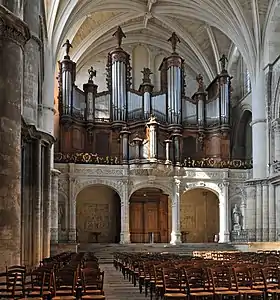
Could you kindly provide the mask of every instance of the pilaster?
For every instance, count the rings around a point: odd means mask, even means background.
[[[172,205],[172,226],[171,239],[170,244],[176,245],[181,243],[181,239],[180,220],[180,199],[181,193],[180,189],[181,181],[177,179],[175,179],[173,186]]]
[[[51,169],[51,196],[52,194],[51,201],[51,243],[53,244],[57,244],[58,242],[58,182],[60,173],[61,172],[55,169]]]
[[[274,185],[270,183],[269,186],[269,198],[268,209],[269,225],[268,223],[269,229],[269,241],[275,241],[276,239],[276,233],[275,235],[276,227],[276,209],[275,202],[276,198],[275,187]]]
[[[262,241],[265,242],[269,240],[269,198],[269,187],[267,181],[264,181],[262,184],[262,207],[261,211],[262,215]]]
[[[123,180],[123,184],[122,191],[123,191],[121,197],[121,224],[120,243],[122,244],[126,244],[130,243],[130,238],[129,219],[129,205],[128,184],[128,180]]]
[[[225,243],[229,242],[229,218],[228,199],[228,195],[229,183],[228,181],[223,181],[221,185],[220,183],[221,192],[219,198],[219,219],[220,217],[219,224],[220,231],[219,234],[219,243]]]

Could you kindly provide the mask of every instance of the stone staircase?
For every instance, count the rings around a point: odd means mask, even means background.
[[[176,246],[168,244],[128,244],[124,245],[118,244],[101,244],[93,243],[91,244],[79,244],[78,249],[79,252],[87,251],[94,252],[99,259],[100,263],[106,264],[107,263],[112,263],[113,259],[113,253],[116,252],[165,252],[177,254],[182,255],[192,255],[194,251],[231,251],[238,250],[232,244],[214,243],[189,243],[177,245]]]

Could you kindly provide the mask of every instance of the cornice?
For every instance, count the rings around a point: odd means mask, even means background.
[[[23,49],[23,48],[25,44],[30,38],[31,37],[29,29],[27,24],[19,18],[13,14],[7,9],[4,6],[0,5],[0,39],[10,40],[18,45]]]

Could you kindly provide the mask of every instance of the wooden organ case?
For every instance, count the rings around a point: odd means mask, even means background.
[[[89,78],[82,91],[75,85],[76,65],[69,57],[70,44],[66,45],[66,56],[59,64],[60,70],[58,78],[59,84],[59,111],[60,115],[59,136],[55,151],[55,162],[64,162],[102,164],[125,164],[160,163],[188,167],[230,167],[231,162],[230,145],[231,116],[230,112],[231,78],[226,70],[226,56],[221,57],[222,70],[205,90],[202,75],[197,76],[198,91],[190,98],[185,95],[184,59],[175,51],[179,40],[174,32],[169,40],[172,46],[172,54],[164,59],[160,67],[161,77],[161,91],[153,91],[154,87],[150,80],[151,71],[147,68],[143,68],[143,81],[138,90],[132,90],[131,85],[131,71],[129,54],[121,48],[122,40],[125,36],[120,26],[115,34],[117,45],[115,49],[108,54],[107,73],[107,91],[99,92],[94,80],[96,73],[92,66],[89,70]],[[130,226],[135,234],[134,240],[146,242],[148,230],[159,231],[163,242],[167,239],[168,225],[168,205],[156,199],[162,199],[159,193],[150,201],[137,195],[131,200],[133,217]],[[165,220],[161,220],[162,228],[157,224],[152,224],[143,217],[146,208],[152,211],[160,210],[164,213],[151,217],[157,222],[164,216]]]

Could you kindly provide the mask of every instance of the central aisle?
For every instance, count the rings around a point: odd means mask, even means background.
[[[103,272],[104,270],[104,289],[106,300],[142,300],[146,299],[144,293],[140,294],[138,285],[134,288],[133,284],[126,279],[123,279],[122,273],[114,268],[112,263],[110,264],[102,264],[101,262],[100,267]]]

